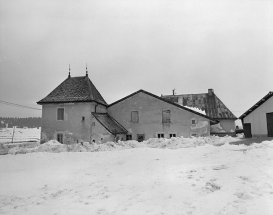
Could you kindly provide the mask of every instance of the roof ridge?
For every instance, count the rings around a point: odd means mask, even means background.
[[[261,99],[252,106],[239,117],[240,120],[241,118],[241,120],[251,113],[253,111],[256,109],[265,102],[273,96],[273,91],[269,91],[269,93],[268,93]]]
[[[107,108],[120,102],[137,94],[141,92],[142,92],[155,98],[170,104],[175,106],[179,108],[193,113],[208,119],[215,122],[219,121],[217,120],[216,120],[211,117],[200,113],[193,110],[187,108],[175,103],[158,96],[142,89],[139,90],[121,99],[116,101],[117,102],[114,102],[107,106]]]

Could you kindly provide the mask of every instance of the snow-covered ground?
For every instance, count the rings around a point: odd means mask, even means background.
[[[12,135],[13,137],[13,141],[14,143],[19,142],[35,141],[39,141],[40,139],[41,128],[29,128],[23,129],[25,128],[15,128],[14,131],[14,136],[13,133],[13,128],[0,128],[0,143],[11,143],[12,141]]]
[[[238,214],[265,215],[273,214],[273,141],[266,141],[260,144],[244,145],[231,145],[226,142],[234,140],[234,138],[226,138],[210,137],[208,138],[174,138],[170,140],[150,140],[138,145],[134,142],[128,142],[126,150],[126,142],[120,142],[119,144],[109,143],[102,146],[93,146],[96,152],[69,152],[55,153],[41,152],[0,156],[0,214],[39,214],[54,215],[85,214],[118,215],[122,214],[183,215],[233,215]],[[43,148],[58,147],[58,143],[52,141]]]

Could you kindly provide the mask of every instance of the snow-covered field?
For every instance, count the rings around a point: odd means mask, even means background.
[[[27,129],[21,128],[15,128],[13,136],[13,128],[0,128],[0,143],[11,143],[12,141],[12,135],[13,137],[13,141],[14,143],[19,142],[38,141],[40,140],[40,136],[41,130],[37,128],[25,128]]]
[[[135,142],[122,142],[118,144],[110,143],[100,146],[91,146],[93,152],[69,152],[55,153],[41,152],[0,156],[0,214],[44,214],[48,215],[85,214],[118,215],[122,214],[181,215],[228,215],[243,214],[262,215],[273,214],[273,141],[266,141],[260,144],[244,145],[231,145],[226,142],[236,139],[230,138],[207,137],[209,138],[174,138],[170,140],[155,139],[147,141],[139,145]],[[52,141],[43,147],[48,150],[51,146],[54,152],[61,145]]]

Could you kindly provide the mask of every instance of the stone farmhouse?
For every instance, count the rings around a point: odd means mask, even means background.
[[[61,143],[68,144],[78,142],[90,142],[103,143],[108,141],[129,140],[133,140],[142,141],[151,138],[168,138],[182,136],[186,137],[195,136],[210,136],[210,126],[220,122],[209,115],[203,114],[143,90],[140,90],[125,97],[113,103],[108,105],[88,76],[87,71],[85,76],[75,77],[68,76],[65,80],[43,99],[36,103],[42,106],[42,115],[41,144],[51,139],[56,139]],[[232,115],[231,117],[236,118]]]

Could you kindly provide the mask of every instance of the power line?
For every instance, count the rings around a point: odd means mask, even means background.
[[[25,108],[37,110],[42,110],[42,109],[31,107],[23,105],[13,103],[0,100],[0,104],[10,105],[11,106]]]

